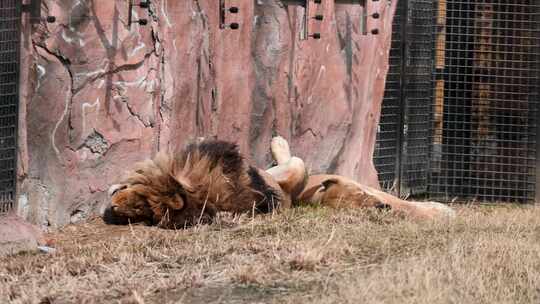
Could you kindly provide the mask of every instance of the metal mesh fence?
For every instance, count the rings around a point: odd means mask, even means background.
[[[13,208],[16,190],[16,161],[18,106],[18,85],[20,22],[20,0],[1,0],[0,3],[0,214],[8,211]]]
[[[406,1],[408,14],[405,37],[407,42],[404,64],[404,83],[402,99],[404,104],[402,108],[403,117],[403,134],[400,193],[403,196],[425,193],[427,189],[429,156],[430,115],[432,95],[432,83],[434,51],[433,47],[434,19],[433,0],[415,0],[413,1]]]
[[[401,120],[401,84],[403,49],[402,24],[406,15],[405,1],[398,1],[397,8],[393,22],[391,47],[389,57],[389,69],[386,80],[385,92],[377,136],[374,158],[374,163],[378,173],[378,177],[382,187],[387,190],[396,190],[399,173],[397,169],[399,158],[397,152],[401,150],[400,146]]]
[[[391,70],[382,112],[380,133],[375,162],[383,185],[388,188],[388,180],[400,180],[399,195],[426,193],[431,197],[446,200],[518,201],[523,202],[533,201],[535,197],[537,138],[540,62],[540,2],[531,0],[509,1],[493,0],[459,1],[441,0],[434,2],[427,1],[403,0],[400,5],[406,8],[408,18],[396,17],[393,31],[402,34],[395,37],[392,51],[405,47],[401,58],[391,59]],[[383,161],[381,157],[385,148],[394,152]],[[383,135],[383,124],[393,126]],[[397,90],[392,77],[400,80]],[[410,45],[402,44],[403,37],[407,40]]]
[[[446,42],[437,44],[439,61],[445,65],[438,68],[439,95],[435,119],[438,123],[434,129],[437,138],[441,138],[439,155],[435,155],[430,188],[432,195],[446,199],[456,198],[495,201],[533,201],[535,188],[537,104],[539,100],[539,82],[538,78],[539,58],[539,1],[515,1],[479,0],[473,1],[448,1],[439,7],[439,14],[446,16],[445,23],[438,26],[445,29],[437,34]]]
[[[427,190],[427,184],[429,157],[429,143],[430,117],[434,50],[433,49],[433,21],[434,11],[433,1],[417,0],[410,1],[399,1],[393,26],[392,43],[390,54],[390,68],[388,73],[374,160],[383,188],[405,195],[422,193]]]

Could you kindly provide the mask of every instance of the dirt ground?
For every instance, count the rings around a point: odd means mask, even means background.
[[[363,210],[336,210],[308,207],[294,209],[283,213],[252,218],[221,215],[215,224],[177,231],[164,230],[140,225],[126,226],[107,226],[99,219],[66,227],[50,235],[55,241],[56,253],[25,253],[0,260],[0,303],[401,303],[540,303],[540,208],[532,206],[500,205],[494,206],[457,206],[458,218],[451,222],[412,222],[387,212]]]

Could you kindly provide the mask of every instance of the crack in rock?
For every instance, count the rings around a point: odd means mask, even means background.
[[[59,159],[61,160],[60,151],[56,145],[55,140],[57,131],[60,125],[64,120],[67,115],[68,117],[68,135],[71,140],[72,135],[73,127],[71,119],[71,109],[73,101],[74,92],[73,90],[74,82],[74,78],[73,73],[71,69],[71,63],[69,59],[63,56],[59,53],[48,49],[46,46],[35,42],[33,42],[34,47],[35,46],[37,54],[46,60],[37,50],[38,48],[44,51],[58,60],[58,61],[66,70],[70,80],[69,85],[68,94],[66,97],[65,107],[62,115],[55,125],[51,135],[51,141],[52,147],[56,154]]]
[[[87,137],[83,143],[78,149],[80,149],[85,147],[87,148],[93,153],[102,155],[109,149],[109,145],[105,138],[98,132],[95,129],[91,134],[87,136]]]

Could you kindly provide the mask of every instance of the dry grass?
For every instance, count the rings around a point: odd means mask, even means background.
[[[299,208],[278,215],[234,218],[222,216],[216,224],[180,231],[170,231],[141,226],[125,227],[104,226],[99,219],[84,224],[68,226],[55,234],[58,252],[54,254],[24,254],[0,260],[0,303],[309,303],[539,303],[540,296],[540,207],[501,206],[497,207],[460,207],[458,219],[451,223],[414,223],[389,214],[357,210],[330,210],[319,208]]]

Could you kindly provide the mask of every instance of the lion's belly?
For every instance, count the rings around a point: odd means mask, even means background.
[[[280,203],[280,208],[290,208],[292,204],[291,201],[290,195],[289,195],[283,191],[279,185],[273,178],[270,174],[263,170],[259,169],[257,169],[258,172],[268,186],[272,188],[276,193],[279,197]]]

